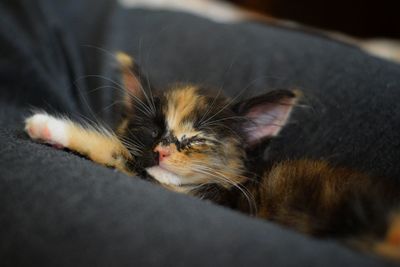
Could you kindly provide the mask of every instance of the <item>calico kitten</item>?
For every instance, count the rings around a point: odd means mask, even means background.
[[[123,115],[118,128],[114,131],[82,126],[64,118],[57,118],[44,113],[37,113],[27,119],[25,129],[31,138],[69,149],[85,156],[97,163],[118,169],[128,174],[142,176],[175,191],[204,198],[248,214],[276,222],[312,236],[336,239],[354,248],[373,252],[400,261],[400,217],[396,211],[400,202],[398,193],[382,180],[343,168],[332,168],[326,162],[303,160],[268,163],[263,160],[263,151],[273,137],[277,135],[286,123],[300,96],[300,92],[284,90],[273,91],[242,102],[236,102],[225,97],[192,85],[181,85],[159,92],[149,90],[140,83],[140,74],[129,56],[121,53],[116,57],[120,63],[125,93],[123,99]]]

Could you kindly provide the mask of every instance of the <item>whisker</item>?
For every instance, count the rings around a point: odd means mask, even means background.
[[[139,144],[141,144],[144,148],[144,144],[137,138],[135,134],[134,135],[130,129],[127,129],[129,133],[130,133],[133,138],[135,138],[135,141],[139,142]]]
[[[153,113],[141,99],[134,95],[130,92],[129,91],[124,89],[123,85],[107,77],[100,75],[96,75],[92,74],[94,75],[87,75],[80,77],[75,81],[77,81],[81,79],[90,78],[100,78],[105,80],[115,85],[114,89],[116,89],[122,92],[123,93],[127,93],[129,97],[130,97],[140,105],[140,108],[138,105],[137,108],[145,114],[150,117],[154,114]],[[109,86],[112,88],[114,87]]]
[[[216,126],[227,129],[228,130],[238,138],[238,140],[241,140],[242,138],[235,130],[228,126],[223,124],[217,123],[208,123],[208,125],[206,126],[201,127],[201,129],[206,129],[216,134],[213,128],[209,127],[210,126]],[[215,139],[214,138],[215,142],[221,143],[219,144],[224,144],[224,143]]]
[[[199,122],[200,125],[202,125],[204,119],[212,109],[214,106],[216,101],[220,94],[221,94],[222,90],[223,87],[221,86],[218,91],[217,95],[214,97],[212,102],[206,111],[201,118]]]
[[[247,201],[250,212],[250,214],[256,214],[257,210],[257,206],[255,201],[255,197],[253,195],[243,184],[234,182],[228,177],[222,173],[209,167],[204,165],[201,161],[191,161],[192,163],[196,163],[191,165],[191,169],[195,172],[200,173],[207,176],[215,178],[221,183],[230,185],[239,190],[243,195]],[[174,164],[173,168],[177,171],[187,171],[187,167],[181,167],[180,164]],[[213,184],[217,181],[210,181],[208,182],[204,182],[193,188],[193,190],[197,189],[203,186],[209,184]],[[232,172],[233,176],[236,172]],[[183,160],[182,163],[186,163]],[[197,163],[194,162],[199,162]]]
[[[116,135],[114,131],[105,123],[101,121],[100,120],[94,112],[87,101],[87,100],[82,94],[81,90],[78,85],[78,91],[82,98],[84,102],[87,106],[91,115],[95,121],[94,121],[88,117],[83,115],[84,114],[78,114],[76,115],[80,118],[80,122],[83,127],[90,129],[92,129],[108,137],[112,138],[116,138]],[[67,119],[69,118],[64,118]]]
[[[216,172],[217,174],[212,173],[206,169],[202,169],[196,168],[194,169],[199,172],[221,180],[235,187],[236,188],[243,194],[247,201],[249,206],[250,212],[252,214],[254,214],[257,210],[254,197],[248,190],[245,186],[242,185],[231,181],[223,175],[220,173]]]
[[[129,72],[136,81],[139,86],[139,88],[142,92],[145,97],[151,114],[154,116],[156,112],[156,110],[154,102],[153,97],[151,97],[151,101],[146,91],[143,87],[141,82],[135,74],[131,69],[128,69]],[[144,104],[144,103],[142,100],[141,102]],[[151,91],[149,87],[150,93]],[[135,98],[137,98],[136,95]]]
[[[120,138],[119,136],[120,140],[122,140],[137,147],[141,149],[144,149],[144,145],[138,142],[140,140],[136,139],[132,139],[121,136]]]
[[[219,114],[231,105],[246,91],[248,87],[245,87],[245,88],[241,90],[238,94],[229,101],[228,101],[226,105],[224,105],[221,109],[206,120],[204,121],[206,122],[210,120]]]
[[[153,115],[155,114],[155,107],[154,100],[152,95],[151,90],[150,91],[151,97],[150,96],[151,102],[149,99],[141,83],[131,69],[128,69],[129,73],[135,78],[138,83],[141,90],[145,96],[148,102],[148,103]],[[111,57],[115,62],[116,60],[115,54],[101,47],[93,45],[83,45],[83,46],[91,48],[96,49]],[[149,90],[150,88],[150,84],[148,79],[147,79],[149,87]],[[119,84],[119,88],[123,88],[123,86]],[[140,39],[140,45],[141,47],[141,43],[142,39]],[[140,102],[140,99],[136,99],[139,100]],[[101,77],[104,78],[106,77]],[[144,104],[142,101],[141,102]]]
[[[193,160],[190,161],[195,164],[197,166],[201,165],[200,166],[208,168],[211,171],[215,172],[215,169],[212,168],[208,166],[204,165],[204,162]],[[243,173],[244,169],[242,168],[236,168],[234,169],[230,169],[230,174],[231,174],[236,177],[237,173]],[[249,177],[246,176],[246,180],[251,181],[255,183],[259,183],[258,179],[253,178]],[[254,174],[255,176],[255,173],[251,173],[249,174]],[[248,173],[247,170],[246,173]]]

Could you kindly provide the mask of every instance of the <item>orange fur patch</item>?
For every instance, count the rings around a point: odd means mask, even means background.
[[[81,154],[86,156],[92,160],[103,165],[116,168],[124,172],[128,172],[125,166],[127,160],[131,159],[132,157],[128,151],[115,136],[101,133],[98,131],[84,128],[74,123],[70,122],[68,125],[67,129],[70,140],[68,148]]]
[[[374,248],[377,253],[388,258],[399,261],[400,259],[400,214],[396,214],[390,218],[389,227],[387,232],[386,237],[383,241],[376,244],[375,248]]]
[[[194,110],[200,106],[198,105],[204,105],[204,97],[197,95],[197,88],[190,86],[177,89],[171,91],[166,94],[167,102],[168,103],[165,111],[166,117],[167,125],[169,129],[174,131],[175,136],[179,139],[184,135],[188,137],[196,135],[200,133],[193,128],[193,124],[183,121],[186,117],[193,113]]]

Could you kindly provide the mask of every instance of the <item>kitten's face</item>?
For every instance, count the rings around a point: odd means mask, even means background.
[[[125,120],[120,124],[119,132],[124,143],[135,158],[131,168],[140,173],[145,170],[148,174],[161,183],[177,191],[187,191],[187,188],[194,188],[208,184],[217,184],[226,188],[242,183],[247,179],[245,165],[247,151],[256,145],[277,134],[286,122],[292,108],[296,101],[296,95],[290,91],[274,91],[246,101],[235,103],[229,99],[222,96],[217,91],[213,94],[199,89],[195,86],[178,86],[159,93],[149,91],[143,88],[139,79],[132,70],[132,61],[127,60],[126,55],[122,55],[124,60],[119,60],[122,66],[122,75],[126,91],[125,100]]]
[[[208,95],[193,86],[185,86],[169,90],[155,98],[155,113],[136,109],[127,126],[127,134],[126,139],[141,143],[142,147],[136,163],[137,167],[145,168],[148,174],[163,184],[174,186],[195,186],[212,183],[216,183],[226,187],[243,182],[245,149],[243,145],[244,139],[239,128],[239,123],[242,119],[232,110],[226,98]]]

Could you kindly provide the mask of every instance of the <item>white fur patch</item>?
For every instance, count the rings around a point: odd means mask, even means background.
[[[177,175],[162,168],[158,166],[154,166],[146,169],[147,173],[157,180],[161,183],[169,185],[174,185],[178,186],[182,184],[182,179],[178,176]]]
[[[165,10],[180,11],[190,13],[199,16],[207,18],[217,22],[230,23],[242,21],[248,17],[248,13],[238,8],[231,4],[218,1],[214,0],[118,0],[124,7],[131,8],[163,9]]]
[[[64,147],[68,145],[69,141],[67,129],[68,125],[68,121],[61,119],[55,118],[47,114],[43,113],[39,113],[30,117],[25,120],[25,130],[31,138],[35,140],[39,140],[49,144],[60,145]]]

